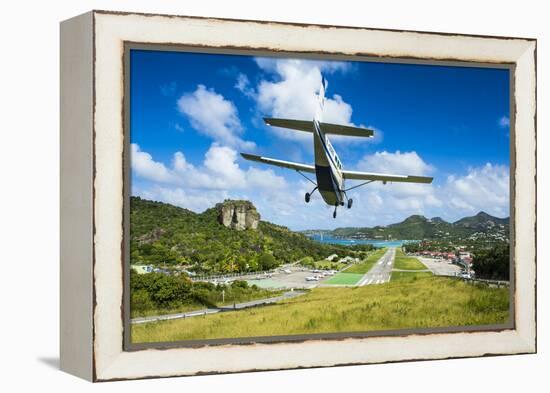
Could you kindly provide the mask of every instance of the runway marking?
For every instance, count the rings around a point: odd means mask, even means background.
[[[389,277],[388,273],[391,269],[395,255],[395,249],[390,249],[378,260],[371,270],[364,275],[362,279],[355,285],[360,286],[380,284],[389,281]]]

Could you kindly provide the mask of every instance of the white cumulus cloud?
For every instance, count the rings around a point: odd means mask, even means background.
[[[132,147],[132,168],[136,177],[150,181],[140,184],[132,193],[141,197],[167,202],[196,211],[202,211],[227,198],[252,200],[265,220],[299,229],[341,226],[365,226],[382,225],[398,222],[413,214],[422,214],[428,217],[440,216],[450,221],[482,211],[501,217],[509,215],[509,170],[507,166],[488,163],[480,167],[469,168],[464,172],[444,177],[416,152],[383,151],[364,156],[354,168],[371,172],[435,176],[435,184],[383,183],[376,182],[348,192],[348,196],[354,199],[353,209],[339,208],[337,220],[332,219],[332,208],[322,201],[320,194],[316,191],[309,205],[304,203],[304,193],[312,191],[313,185],[300,177],[289,174],[287,180],[270,167],[252,165],[246,169],[240,166],[237,152],[230,147],[213,144],[206,153],[201,163],[194,166],[187,160],[183,152],[175,152],[169,165],[157,161],[134,143]],[[350,187],[361,182],[348,180],[345,186]]]
[[[240,167],[237,161],[238,153],[230,147],[213,144],[206,153],[201,166],[195,166],[188,162],[183,152],[174,152],[170,166],[155,160],[149,153],[142,151],[138,144],[132,144],[131,166],[136,176],[156,183],[181,187],[185,186],[186,190],[191,189],[216,190],[246,190],[255,189],[271,191],[285,189],[288,185],[284,178],[275,174],[271,168],[261,169],[251,167],[246,170]]]
[[[434,168],[423,160],[415,151],[401,153],[398,149],[395,153],[384,151],[364,156],[357,165],[360,170],[372,172],[379,172],[392,174],[419,175],[417,176],[427,175],[433,172]]]
[[[233,103],[211,89],[207,89],[204,85],[198,85],[194,92],[184,94],[178,99],[177,104],[178,110],[189,118],[191,124],[196,130],[218,142],[232,146],[250,149],[255,147],[254,143],[250,141],[245,141],[240,137],[243,132],[243,128],[239,119],[237,109]]]
[[[174,181],[175,179],[170,171],[162,163],[154,161],[150,154],[141,150],[138,144],[131,144],[131,162],[132,170],[139,176],[143,178],[157,182],[161,182],[165,183]]]
[[[228,198],[229,193],[223,190],[218,190],[206,192],[200,190],[186,189],[178,187],[169,187],[157,185],[146,189],[140,188],[133,189],[133,195],[142,197],[142,198],[150,200],[160,201],[191,210],[197,212],[201,212]]]
[[[249,79],[246,74],[240,73],[239,73],[237,77],[237,81],[234,87],[240,91],[246,96],[251,98],[255,98],[256,94],[254,90],[251,86]]]
[[[260,109],[274,117],[309,120],[314,116],[317,103],[316,93],[321,83],[321,73],[324,69],[328,71],[347,70],[346,63],[337,63],[289,59],[260,58],[255,60],[262,69],[275,73],[277,81],[262,80],[259,84],[257,90],[257,98]],[[324,121],[343,124],[351,124],[352,107],[338,95],[334,95],[331,99],[328,96],[325,104]]]
[[[444,190],[445,195],[448,199],[450,207],[465,214],[476,213],[482,210],[490,214],[502,217],[509,215],[509,167],[502,165],[494,165],[488,162],[484,166],[475,168],[469,168],[467,174],[462,176],[457,176],[453,175],[448,177]]]
[[[294,59],[255,58],[257,65],[268,74],[269,78],[263,79],[259,82],[255,90],[251,89],[243,78],[239,77],[237,84],[243,89],[247,95],[255,98],[260,112],[272,117],[302,120],[312,120],[317,107],[317,92],[321,83],[322,73],[329,74],[338,72],[345,73],[352,69],[351,63],[347,62],[307,60]],[[330,96],[330,80],[329,87],[324,106],[323,119],[326,122],[347,125],[354,125],[352,121],[353,107],[340,95],[335,93]],[[289,140],[312,141],[307,134],[274,127],[274,132],[279,136]],[[356,138],[332,136],[333,140],[337,142],[355,142],[360,139],[363,143],[365,138]],[[372,138],[371,141],[379,141],[381,138]]]
[[[390,182],[384,185],[379,181],[347,192],[349,196],[355,200],[353,208],[357,217],[365,216],[367,225],[376,225],[396,222],[409,215],[416,214],[422,214],[429,215],[430,211],[441,207],[443,203],[438,192],[438,187],[432,184],[422,184]],[[394,152],[383,151],[364,155],[354,168],[361,171],[398,175],[414,175],[423,176],[432,175],[437,170],[425,161],[415,151],[405,152],[396,151]],[[358,181],[347,181],[346,187],[351,187],[361,183]]]

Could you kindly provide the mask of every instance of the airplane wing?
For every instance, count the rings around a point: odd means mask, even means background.
[[[428,183],[426,184],[432,183],[433,177],[414,176],[406,175],[396,175],[364,172],[350,171],[342,171],[344,179],[357,180],[373,181],[394,182],[422,183]]]
[[[320,125],[323,132],[328,134],[363,137],[373,137],[374,131],[366,128],[347,126],[321,122]],[[313,132],[313,121],[269,118],[264,118],[264,122],[269,125],[272,126],[290,129],[307,132]]]
[[[266,164],[292,169],[299,171],[311,173],[315,173],[315,168],[313,165],[309,165],[297,163],[264,157],[259,156],[245,153],[241,153],[242,157],[248,160],[259,162]]]

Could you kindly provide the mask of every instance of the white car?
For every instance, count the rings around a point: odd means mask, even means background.
[[[304,279],[307,281],[317,281],[320,279],[316,276],[309,276]]]
[[[289,269],[283,269],[283,272],[287,274],[291,274],[293,272]]]

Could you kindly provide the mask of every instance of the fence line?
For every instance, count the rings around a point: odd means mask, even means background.
[[[197,275],[189,278],[193,281],[205,281],[230,279],[241,278],[263,277],[275,273],[275,270],[271,270],[267,271],[258,272],[242,273],[232,273],[212,275],[200,275],[202,276]]]
[[[497,287],[498,289],[502,286],[509,286],[509,281],[499,280],[482,279],[478,278],[459,278],[466,282],[475,283],[481,283],[486,284],[490,286],[492,285]]]

